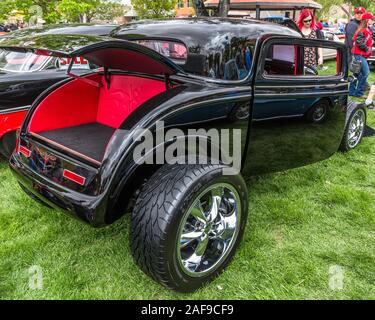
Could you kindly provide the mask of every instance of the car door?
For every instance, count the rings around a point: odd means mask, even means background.
[[[279,171],[301,166],[328,158],[338,150],[345,128],[346,111],[348,100],[348,87],[346,57],[345,47],[333,42],[283,37],[271,37],[259,42],[258,50],[258,61],[254,84],[251,126],[246,161],[244,168],[245,174],[257,174],[275,171]],[[324,68],[318,70],[306,57],[310,49],[314,49],[316,55],[324,53],[326,49],[335,50],[337,53],[333,60],[325,59]]]

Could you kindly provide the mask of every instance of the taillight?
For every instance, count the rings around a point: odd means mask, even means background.
[[[86,178],[83,177],[71,171],[65,169],[63,172],[63,177],[76,183],[83,186],[85,185]]]
[[[21,153],[28,158],[30,157],[31,153],[31,151],[23,146],[21,144],[19,147],[19,152]]]

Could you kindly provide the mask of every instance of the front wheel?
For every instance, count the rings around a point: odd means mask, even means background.
[[[241,175],[223,176],[223,166],[217,165],[163,166],[147,183],[141,192],[132,215],[131,230],[131,248],[135,260],[144,272],[162,284],[171,289],[183,292],[192,292],[211,280],[226,267],[232,258],[239,244],[243,234],[247,218],[248,208],[247,187]]]
[[[362,140],[365,131],[366,123],[366,118],[367,118],[365,109],[362,107],[357,107],[352,113],[349,118],[345,132],[342,142],[340,146],[340,151],[344,152],[348,152],[352,150],[358,146]]]

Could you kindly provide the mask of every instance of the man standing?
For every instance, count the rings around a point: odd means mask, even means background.
[[[358,29],[359,26],[362,20],[362,16],[367,11],[362,7],[357,7],[355,10],[354,20],[353,18],[347,25],[345,31],[346,36],[345,43],[346,46],[348,50],[349,64],[351,63],[352,59],[352,55],[353,41],[354,35]]]

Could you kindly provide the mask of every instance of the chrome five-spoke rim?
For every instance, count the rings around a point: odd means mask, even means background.
[[[320,106],[314,111],[313,115],[313,119],[315,122],[319,122],[320,121],[324,119],[322,118],[324,118],[326,114],[326,110],[324,106]]]
[[[239,120],[247,120],[249,116],[249,108],[247,106],[243,106],[239,108],[238,108],[236,112],[236,118]]]
[[[348,144],[350,148],[355,148],[359,143],[363,135],[365,124],[365,113],[362,109],[358,109],[355,113],[349,125],[348,136]]]
[[[222,184],[216,184],[208,188],[199,195],[185,215],[180,226],[178,234],[177,254],[180,265],[185,273],[194,277],[200,277],[216,270],[227,257],[231,251],[239,232],[241,216],[241,208],[240,199],[238,193],[234,187],[228,184],[220,183]]]

